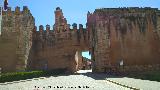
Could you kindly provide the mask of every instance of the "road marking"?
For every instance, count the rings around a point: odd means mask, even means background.
[[[129,88],[135,90],[141,90],[135,87],[133,87],[119,83],[111,80],[105,79],[110,82],[118,85],[124,87]]]

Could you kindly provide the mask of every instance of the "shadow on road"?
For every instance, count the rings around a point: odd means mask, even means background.
[[[99,73],[87,72],[83,73],[83,71],[81,74],[81,72],[78,74],[82,75],[92,78],[96,80],[104,80],[108,78],[119,78],[123,76],[119,76],[111,75],[107,73]]]
[[[88,71],[88,73],[86,70],[84,74],[82,70],[82,74],[81,71],[79,74],[89,77],[90,77],[96,80],[104,80],[108,78],[122,78],[126,77],[130,78],[139,79],[145,80],[156,81],[160,82],[160,76],[159,78],[160,74],[160,71],[154,71],[140,72],[142,73],[138,72],[124,73],[113,74],[107,73],[93,73],[92,71]]]

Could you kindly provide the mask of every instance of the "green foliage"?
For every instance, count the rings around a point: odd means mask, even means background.
[[[24,72],[17,72],[7,73],[1,74],[0,79],[0,83],[8,82],[22,80],[34,78],[42,77],[55,75],[64,74],[66,70],[67,69],[57,69],[55,70],[42,71],[38,71]]]

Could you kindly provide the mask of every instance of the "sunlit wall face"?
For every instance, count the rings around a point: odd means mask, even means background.
[[[82,52],[82,56],[87,58],[90,59],[91,59],[91,54],[90,56],[89,51],[84,51],[86,52]]]

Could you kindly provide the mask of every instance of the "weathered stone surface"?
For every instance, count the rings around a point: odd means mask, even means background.
[[[137,70],[139,69],[139,65],[149,65],[160,64],[160,51],[159,26],[159,18],[160,20],[159,14],[160,14],[158,9],[156,8],[105,8],[103,9],[96,9],[94,13],[92,14],[88,13],[87,18],[87,26],[89,31],[90,31],[92,39],[91,38],[91,43],[90,47],[92,48],[91,54],[92,52],[92,58],[94,61],[94,66],[93,71],[97,72],[103,72],[108,68],[115,68],[119,67],[119,64],[121,60],[123,60],[124,66],[130,67],[129,71],[130,70]],[[135,64],[137,68],[131,69]]]
[[[2,34],[0,37],[0,67],[2,67],[2,71],[22,71],[26,69],[33,70],[48,70],[60,68],[67,68],[67,72],[74,72],[82,68],[83,61],[80,53],[83,51],[90,50],[93,67],[93,72],[105,72],[111,70],[121,70],[120,65],[120,61],[123,62],[124,67],[122,71],[133,71],[140,70],[138,71],[147,70],[155,70],[159,69],[160,59],[160,21],[160,11],[155,8],[114,8],[96,9],[94,13],[88,12],[87,17],[87,25],[85,30],[80,23],[78,30],[76,23],[72,24],[73,29],[70,28],[70,24],[68,24],[66,19],[63,15],[62,10],[58,7],[56,8],[55,13],[55,23],[53,26],[53,30],[50,30],[50,26],[46,24],[46,30],[43,25],[39,26],[39,31],[38,31],[33,17],[28,8],[24,7],[22,12],[19,7],[16,7],[15,11],[11,11],[10,7],[7,11],[3,11],[2,28]]]
[[[0,37],[0,67],[2,67],[2,71],[4,72],[13,71],[23,71],[26,69],[27,63],[26,63],[28,59],[29,53],[31,47],[32,39],[32,31],[35,25],[34,19],[30,12],[29,11],[27,7],[24,7],[22,12],[21,10],[20,12],[20,8],[18,7],[15,8],[15,11],[11,11],[11,10],[10,6],[7,11],[3,11],[2,22],[2,34]]]
[[[78,26],[80,27],[79,31],[76,24],[73,24],[73,29],[70,29],[70,25],[66,23],[68,22],[67,21],[64,17],[61,9],[60,8],[56,8],[55,15],[55,19],[54,30],[50,30],[50,26],[48,25],[47,24],[45,31],[43,25],[39,26],[39,31],[35,30],[34,31],[32,36],[33,36],[31,53],[32,53],[29,59],[29,63],[28,68],[30,68],[32,70],[37,70],[41,69],[42,70],[47,68],[49,70],[59,68],[68,68],[66,69],[70,72],[74,72],[77,71],[80,64],[77,62],[80,61],[82,56],[79,54],[84,50],[88,50],[89,45],[88,44],[88,38],[83,36],[88,36],[87,33],[84,33],[83,29],[84,30],[82,25]],[[80,38],[81,35],[84,38]],[[88,31],[84,31],[86,32]]]

